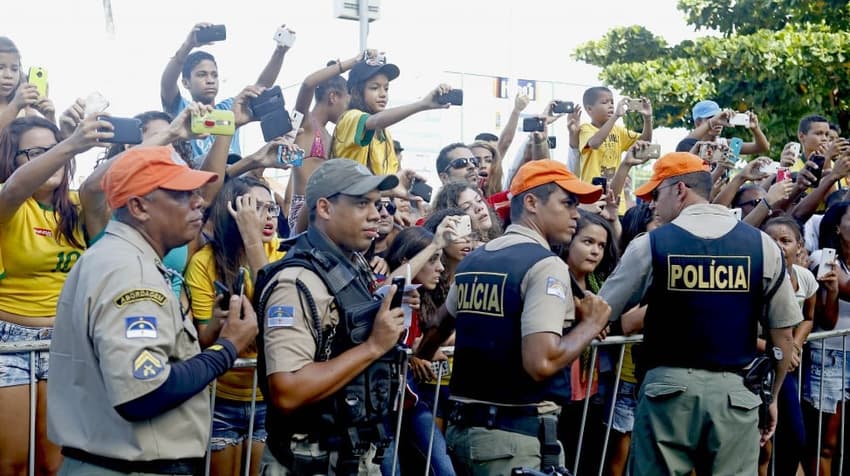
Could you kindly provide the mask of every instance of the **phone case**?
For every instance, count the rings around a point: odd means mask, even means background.
[[[797,142],[792,142],[794,143],[791,143],[790,151],[792,152],[794,157],[796,158],[800,156],[801,148],[801,144]]]
[[[636,158],[643,159],[643,158],[656,159],[660,157],[660,144],[650,144],[642,150],[636,151],[635,156]]]
[[[213,25],[199,30],[195,33],[196,43],[206,43],[222,41],[226,39],[226,29],[225,25]]]
[[[28,77],[27,82],[33,85],[37,88],[40,97],[47,97],[48,81],[47,70],[42,67],[31,67],[28,72]]]
[[[282,95],[281,89],[278,85],[265,90],[258,96],[250,100],[249,105],[252,115],[256,118],[260,118],[270,113],[283,109],[285,106],[285,102]]]
[[[300,127],[303,120],[304,115],[299,111],[293,110],[291,113],[291,122],[293,130],[297,132]]]
[[[557,114],[570,113],[574,112],[575,108],[575,104],[570,101],[556,101],[552,109],[552,112]]]
[[[820,264],[818,267],[817,279],[819,279],[832,270],[832,265],[835,258],[835,249],[829,248],[823,248],[821,251],[821,259]]]
[[[142,134],[141,121],[134,118],[122,118],[106,116],[99,116],[98,120],[109,122],[113,125],[113,131],[114,135],[112,139],[101,141],[106,143],[135,145],[142,143]]]
[[[729,147],[733,157],[738,158],[743,145],[743,139],[736,137],[730,139],[729,143]]]
[[[786,179],[786,178],[790,178],[790,173],[788,168],[786,167],[781,167],[777,169],[776,182],[780,182]]]
[[[471,218],[467,215],[461,216],[461,217],[457,227],[458,237],[464,237],[468,236],[472,233],[471,224]]]
[[[607,189],[607,178],[603,177],[593,177],[590,184],[600,186],[605,190]]]
[[[235,132],[235,119],[232,111],[224,110],[214,110],[204,115],[197,115],[193,114],[191,120],[191,130],[193,134],[206,134],[226,136],[232,136]]]
[[[523,119],[523,132],[543,132],[545,129],[545,122],[543,119],[535,117],[529,117]]]
[[[299,167],[303,165],[304,152],[303,150],[299,150],[293,153],[288,150],[284,151],[284,146],[278,146],[278,162],[284,164],[288,164],[294,167]]]
[[[425,202],[430,203],[432,196],[433,188],[426,183],[419,180],[415,180],[412,185],[410,191],[411,194],[422,198]]]
[[[460,89],[451,89],[448,93],[441,95],[437,96],[437,102],[440,104],[463,105],[463,91]]]
[[[406,281],[404,277],[397,277],[393,278],[391,284],[397,286],[397,289],[391,301],[390,309],[401,307],[404,293],[405,285]]]
[[[276,32],[273,39],[281,46],[284,47],[291,48],[294,44],[296,38],[296,34],[284,27],[280,27]]]
[[[730,119],[729,124],[733,126],[739,126],[748,127],[750,124],[750,120],[749,116],[745,113],[737,113]]]
[[[288,133],[293,130],[289,114],[282,108],[276,111],[271,112],[261,117],[261,128],[265,142],[269,142]]]
[[[631,111],[637,111],[641,109],[643,105],[642,100],[638,99],[629,99],[627,103],[627,109]]]

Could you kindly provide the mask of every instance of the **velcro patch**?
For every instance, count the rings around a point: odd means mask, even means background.
[[[156,317],[150,316],[133,316],[125,318],[125,337],[128,339],[157,338],[157,321]]]
[[[559,298],[566,303],[566,285],[561,281],[551,276],[547,278],[546,294],[554,296]]]
[[[156,377],[164,368],[163,363],[148,350],[144,350],[133,360],[133,377],[139,380],[147,380]]]
[[[162,306],[166,303],[167,299],[166,295],[158,290],[152,289],[140,288],[126,291],[114,300],[115,305],[120,308],[130,304],[142,301],[150,301],[154,302],[160,306]]]
[[[284,327],[292,327],[295,321],[294,316],[294,307],[286,305],[276,305],[270,307],[267,312],[267,328]]]

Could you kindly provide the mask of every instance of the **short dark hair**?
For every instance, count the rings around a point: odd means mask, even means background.
[[[790,216],[786,215],[783,215],[771,218],[762,226],[762,230],[766,232],[771,226],[779,226],[783,225],[788,227],[793,233],[798,242],[802,243],[804,242],[802,228],[799,222]]]
[[[320,101],[324,100],[329,92],[333,91],[342,92],[347,92],[347,80],[340,75],[336,75],[318,84],[314,92],[315,100]],[[326,64],[329,66],[337,64],[337,61],[330,61]]]
[[[582,101],[585,106],[592,106],[598,99],[601,94],[605,92],[613,94],[609,88],[602,86],[595,86],[587,89],[583,94]]]
[[[829,120],[823,116],[815,114],[811,114],[802,118],[799,122],[798,127],[798,133],[807,134],[810,128],[813,123],[824,123],[829,124]]]
[[[458,148],[467,148],[466,144],[458,142],[447,145],[439,151],[436,161],[436,170],[438,174],[443,172],[448,167],[452,160],[448,158],[448,154],[452,151]]]
[[[678,143],[676,147],[676,152],[690,152],[691,150],[698,141],[696,138],[685,138]]]
[[[188,55],[183,64],[182,73],[182,77],[185,79],[189,79],[194,68],[201,62],[207,59],[217,65],[214,56],[204,51],[194,51]]]
[[[749,190],[760,189],[761,187],[760,185],[752,183],[748,183],[738,188],[733,198],[731,203],[734,207],[738,207],[741,201],[743,194]]]
[[[842,133],[842,130],[839,124],[830,122],[832,123],[829,124],[830,131],[831,130],[835,132],[839,135]]]
[[[707,200],[709,199],[712,187],[711,173],[705,171],[697,171],[669,178],[663,181],[659,186],[678,182],[682,182],[699,196]]]
[[[552,181],[532,188],[512,197],[510,203],[510,214],[511,222],[514,223],[518,222],[524,214],[524,198],[529,194],[534,196],[543,202],[547,202],[552,193],[553,193],[560,187]]]
[[[446,216],[466,216],[466,214],[461,208],[454,207],[436,210],[429,214],[424,222],[423,227],[431,233],[435,233],[438,226]]]
[[[475,136],[474,141],[485,141],[489,142],[498,141],[499,137],[494,134],[487,132],[482,132]]]

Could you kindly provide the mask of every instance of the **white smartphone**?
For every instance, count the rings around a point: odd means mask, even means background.
[[[292,48],[294,44],[296,37],[294,32],[285,27],[280,27],[276,32],[273,39],[278,42],[280,46],[288,48]]]
[[[464,215],[460,217],[457,225],[458,237],[462,238],[468,236],[472,233],[471,224],[471,220],[468,215]]]
[[[304,115],[300,112],[296,110],[291,111],[291,120],[292,128],[296,135],[298,134],[298,129],[300,128]]]
[[[777,174],[779,167],[779,163],[775,161],[770,161],[770,162],[761,167],[760,170],[762,173],[771,174]]]
[[[86,97],[85,104],[84,116],[87,117],[93,114],[102,112],[110,105],[107,99],[102,95],[98,92],[93,92]]]
[[[738,221],[741,221],[742,217],[742,209],[740,208],[732,208],[731,211],[732,213]]]
[[[793,154],[794,157],[797,158],[799,157],[801,150],[801,144],[797,142],[792,142],[789,148],[789,149]]]
[[[817,279],[819,279],[832,270],[833,263],[835,259],[835,249],[829,248],[823,248],[821,251],[821,256],[820,265],[818,266],[818,270]]]
[[[748,114],[744,113],[737,113],[729,119],[729,124],[732,126],[738,126],[749,127],[750,123],[750,118]]]

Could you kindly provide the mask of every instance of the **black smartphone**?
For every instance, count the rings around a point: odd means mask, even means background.
[[[222,41],[226,39],[226,29],[225,25],[213,25],[199,29],[195,34],[196,42],[200,44]]]
[[[568,113],[573,113],[575,110],[575,104],[570,101],[555,101],[552,110],[553,113],[561,114]]]
[[[269,142],[288,133],[293,130],[293,128],[289,114],[285,109],[281,108],[277,110],[264,115],[260,117],[261,124],[261,128],[265,142]]]
[[[423,199],[426,203],[430,203],[432,195],[433,188],[423,181],[414,178],[409,192],[413,195],[417,196]]]
[[[118,144],[127,144],[134,145],[139,144],[143,141],[142,134],[142,125],[140,119],[130,118],[122,118],[107,116],[99,116],[98,120],[109,122],[113,125],[113,131],[114,135],[111,139],[99,141],[100,142]],[[98,132],[107,132],[107,129],[99,129]]]
[[[545,119],[537,117],[528,117],[523,119],[523,132],[543,132],[545,129]]]
[[[603,191],[607,191],[607,179],[608,178],[599,176],[600,177],[593,177],[591,181],[592,186],[593,185],[597,185],[602,187]]]
[[[282,109],[285,107],[285,103],[280,86],[275,86],[265,90],[255,98],[251,98],[249,102],[249,108],[252,114],[256,118],[260,118],[265,115]]]
[[[216,295],[223,295],[219,303],[219,308],[224,311],[229,311],[229,304],[231,293],[224,284],[217,280],[214,280],[214,286],[216,291]]]
[[[393,277],[391,284],[397,286],[396,291],[391,301],[390,309],[401,307],[403,298],[406,280],[404,277]]]
[[[448,93],[437,96],[437,102],[440,104],[463,105],[463,91],[460,89],[451,89]]]
[[[809,167],[806,168],[815,176],[816,180],[812,185],[812,187],[817,187],[819,184],[821,177],[822,179],[823,168],[825,164],[825,156],[815,154],[810,157],[810,160],[816,164],[818,168],[814,169]]]
[[[550,136],[547,138],[549,150],[550,149],[555,149],[557,145],[557,140],[555,136]]]

